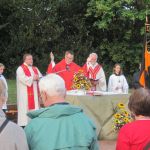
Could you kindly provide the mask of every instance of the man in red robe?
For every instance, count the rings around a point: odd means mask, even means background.
[[[66,88],[67,90],[71,90],[72,88],[72,84],[74,73],[79,71],[80,70],[80,66],[79,66],[75,63],[73,62],[74,56],[73,52],[71,51],[66,51],[65,54],[65,58],[61,60],[58,64],[55,65],[54,58],[54,56],[52,52],[50,54],[51,62],[48,67],[47,72],[47,74],[51,73],[55,73],[59,75],[64,79]]]
[[[104,71],[101,65],[97,63],[97,59],[98,57],[96,53],[91,53],[87,59],[87,61],[82,68],[83,69],[86,76],[90,79],[92,86],[91,90],[96,91],[94,90],[99,91],[106,91],[106,79]]]

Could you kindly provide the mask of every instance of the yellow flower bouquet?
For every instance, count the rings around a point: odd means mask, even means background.
[[[73,80],[72,89],[77,89],[90,90],[91,86],[92,86],[90,80],[85,76],[83,71],[81,70],[80,70],[74,74]]]
[[[131,115],[129,113],[125,108],[125,105],[122,103],[118,103],[115,109],[114,108],[113,123],[112,127],[114,131],[118,131],[122,126],[130,122],[131,122],[132,118],[131,120]]]

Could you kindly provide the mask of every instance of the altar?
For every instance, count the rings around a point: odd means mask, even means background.
[[[117,104],[121,102],[127,105],[128,101],[130,95],[129,94],[117,95],[119,94],[111,95],[112,94],[108,95],[95,96],[87,95],[67,95],[66,97],[66,101],[73,105],[80,106],[83,110],[91,119],[95,123],[97,130],[98,139],[101,140],[116,140],[117,136],[117,133],[113,132],[112,127],[112,118],[114,113],[113,109],[115,108]],[[17,116],[17,108],[16,104],[12,104],[14,105],[8,105],[8,109],[7,114],[8,118],[16,122]]]
[[[97,133],[99,140],[116,140],[117,136],[117,133],[113,131],[112,126],[112,119],[114,112],[114,110],[113,110],[117,105],[117,104],[121,102],[127,105],[129,97],[129,94],[124,94],[120,95],[116,94],[114,95],[103,95],[99,96],[83,95],[67,95],[66,97],[66,101],[74,105],[79,106],[83,109],[83,111],[92,119],[95,124],[97,129]]]

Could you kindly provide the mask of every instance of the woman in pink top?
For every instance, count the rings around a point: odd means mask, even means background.
[[[135,121],[125,125],[120,129],[118,137],[117,142],[116,150],[149,150],[150,148],[150,90],[148,89],[140,88],[136,90],[135,90],[133,94],[130,97],[128,105],[129,108],[133,117],[134,117]]]

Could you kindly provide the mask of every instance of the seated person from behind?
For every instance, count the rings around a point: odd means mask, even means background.
[[[88,117],[84,114],[82,109],[78,107],[70,105],[69,103],[65,102],[65,97],[66,93],[65,84],[64,80],[59,76],[55,74],[49,74],[41,79],[39,83],[39,87],[42,100],[45,107],[45,108],[36,111],[30,112],[29,111],[28,116],[32,118],[32,119],[29,124],[25,127],[25,130],[30,150],[66,150],[99,150],[97,142],[96,129],[95,127]]]
[[[117,145],[116,150],[149,150],[150,148],[150,90],[148,89],[140,88],[136,90],[135,90],[133,94],[130,96],[128,106],[135,121],[132,122],[125,125],[120,129],[117,141]]]
[[[128,93],[128,89],[129,87],[127,81],[125,77],[122,73],[122,70],[120,64],[115,64],[114,68],[113,69],[113,74],[109,77],[108,86],[108,91],[111,92],[117,93],[119,94],[124,93]]]
[[[0,150],[28,150],[28,147],[26,137],[24,132],[23,129],[14,123],[10,121],[7,120],[5,115],[3,111],[2,110],[2,105],[5,103],[6,99],[5,94],[6,86],[5,88],[5,83],[3,83],[3,80],[0,80],[0,144],[1,142],[0,146]]]

